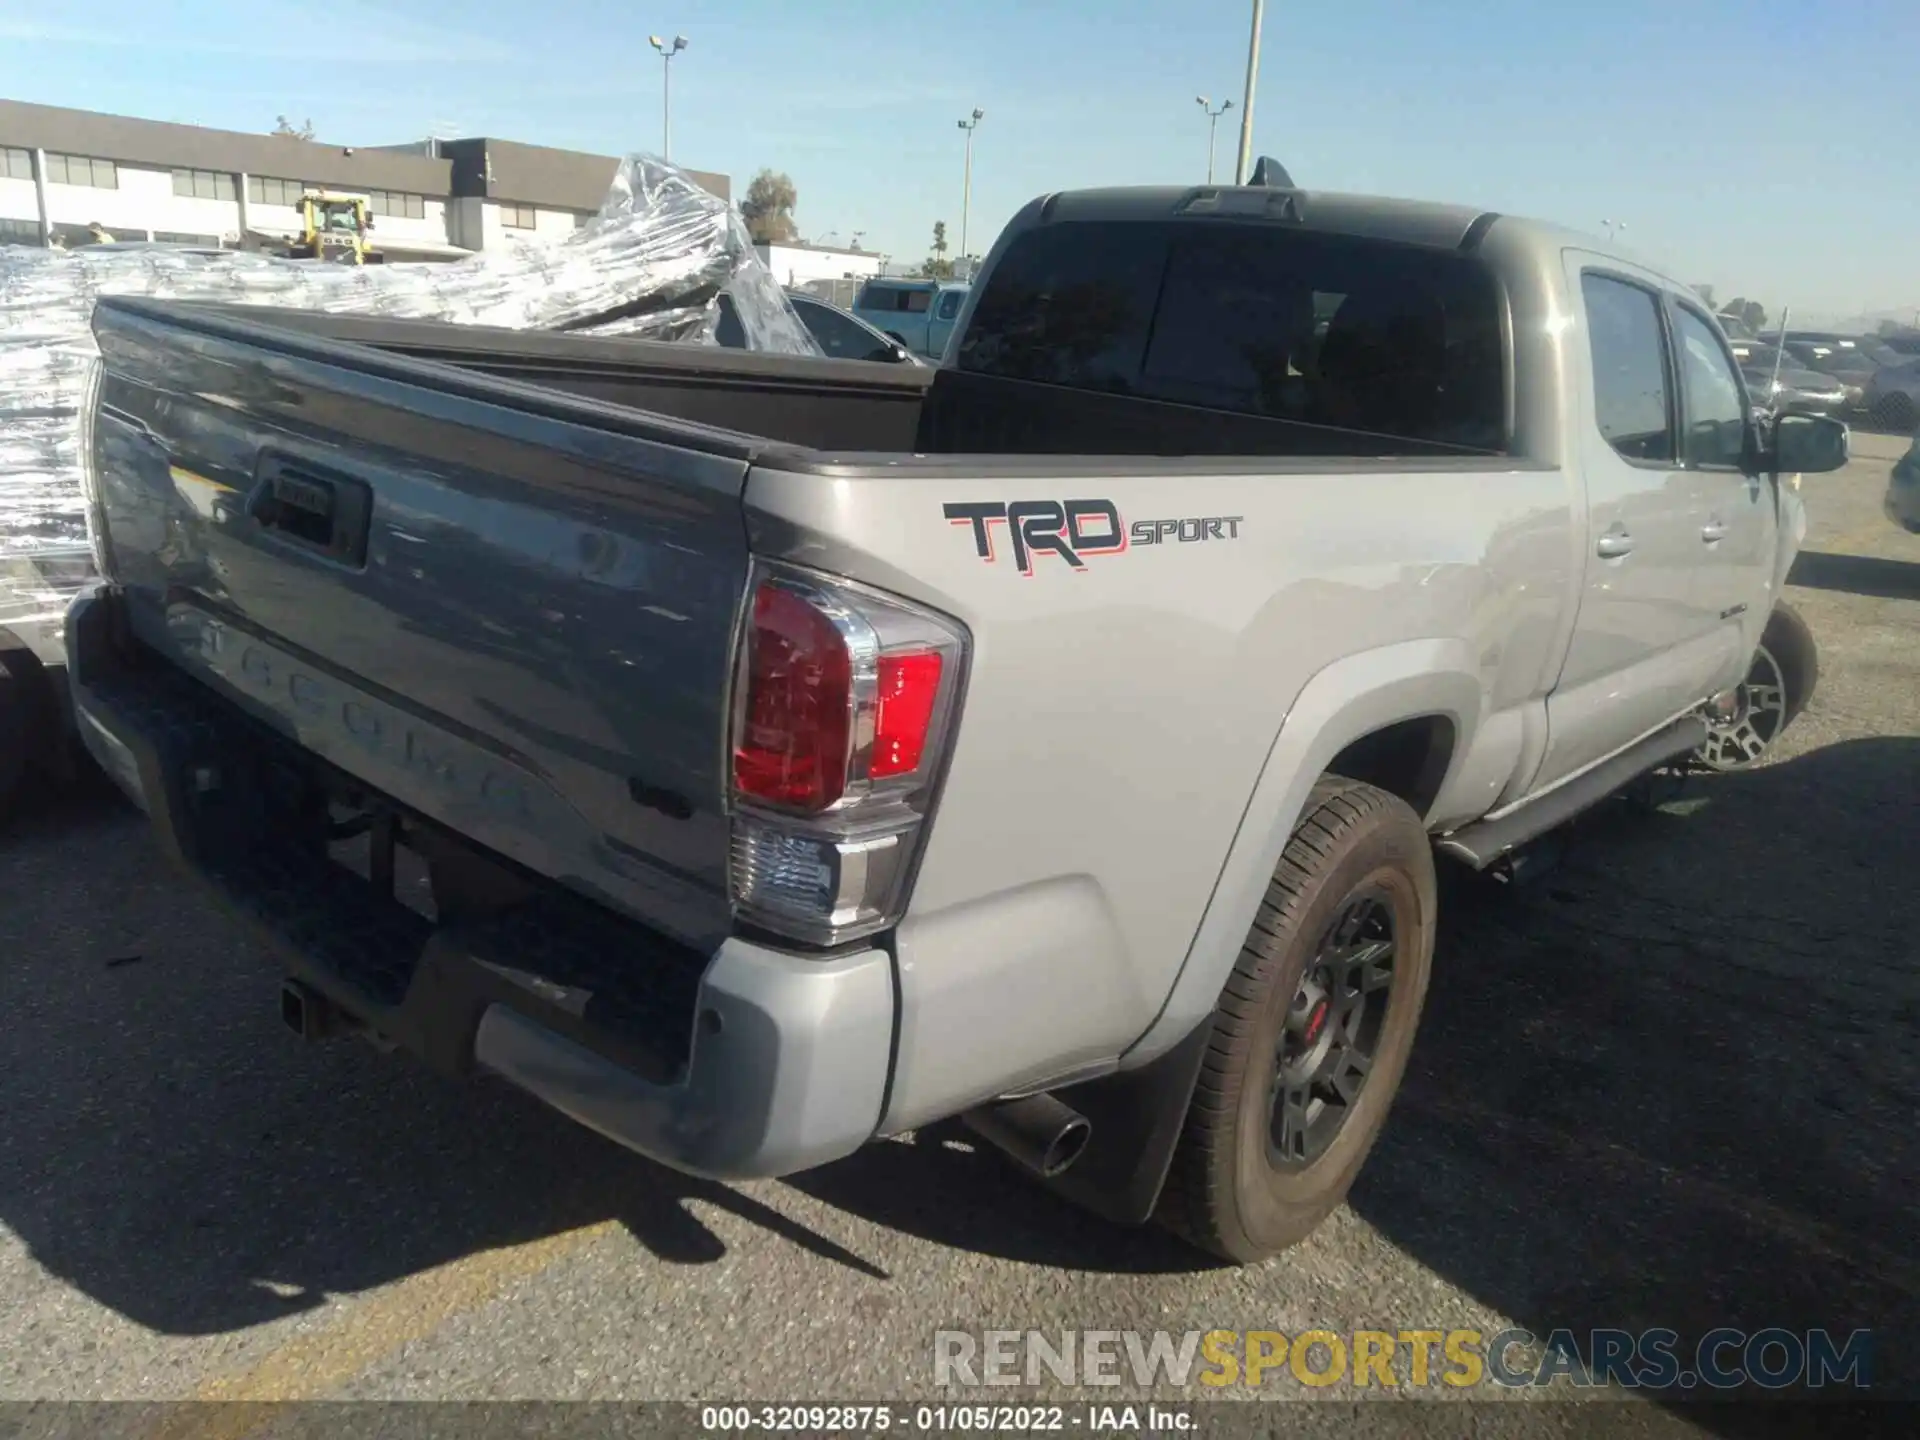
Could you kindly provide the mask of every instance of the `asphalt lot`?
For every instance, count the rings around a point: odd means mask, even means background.
[[[1920,1337],[1920,1138],[1920,541],[1878,513],[1894,442],[1861,436],[1847,471],[1805,481],[1812,526],[1792,594],[1822,643],[1822,688],[1769,766],[1700,783],[1655,815],[1613,805],[1578,827],[1561,868],[1519,892],[1451,879],[1427,1018],[1394,1119],[1346,1209],[1307,1244],[1257,1271],[1218,1269],[1156,1232],[1113,1230],[1034,1192],[1001,1161],[944,1132],[895,1142],[791,1181],[729,1186],[690,1181],[638,1160],[499,1086],[450,1084],[356,1042],[303,1047],[279,1025],[273,959],[174,878],[131,813],[98,793],[41,800],[0,845],[0,1398],[909,1398],[931,1393],[931,1335],[939,1328],[1504,1328],[1874,1328],[1876,1387],[1920,1388],[1910,1341]],[[1725,1416],[1644,1411],[1648,1432],[1727,1428]]]

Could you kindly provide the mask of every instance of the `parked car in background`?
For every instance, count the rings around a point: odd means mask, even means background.
[[[1887,517],[1909,531],[1920,535],[1920,434],[1917,434],[1904,456],[1893,465],[1884,505]]]
[[[874,279],[865,284],[855,303],[854,314],[915,352],[937,360],[943,354],[970,289],[966,284],[929,280],[903,279]]]
[[[1759,338],[1753,329],[1740,318],[1731,314],[1718,314],[1715,318],[1729,339],[1734,340],[1750,340]]]
[[[1795,338],[1790,334],[1784,347],[1789,362],[1796,362],[1804,368],[1828,375],[1839,381],[1847,392],[1847,408],[1851,413],[1865,409],[1865,389],[1874,374],[1887,363],[1903,363],[1905,358],[1865,340],[1840,342],[1821,339]]]
[[[1901,433],[1912,433],[1920,422],[1920,356],[1903,357],[1902,363],[1883,367],[1875,372],[1866,385],[1863,404],[1874,424],[1881,429]]]
[[[1801,342],[1820,344],[1836,349],[1847,350],[1855,349],[1866,343],[1863,337],[1836,332],[1800,329],[1785,332],[1784,338],[1788,343]]]
[[[830,358],[917,365],[923,363],[905,347],[848,312],[815,297],[789,290],[786,297],[824,354]],[[718,302],[719,315],[714,341],[725,348],[747,349],[747,340],[730,295],[723,291]]]
[[[1837,378],[1806,367],[1790,353],[1764,341],[1733,340],[1729,343],[1755,402],[1777,413],[1824,414],[1842,417],[1850,407],[1846,387]]]

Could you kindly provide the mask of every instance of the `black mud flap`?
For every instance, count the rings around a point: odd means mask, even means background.
[[[1080,1156],[1065,1172],[1041,1182],[1063,1197],[1117,1224],[1142,1224],[1152,1216],[1178,1143],[1213,1024],[1211,1015],[1165,1054],[1139,1069],[1113,1074],[1055,1091],[1056,1098],[1089,1120],[1089,1138]]]

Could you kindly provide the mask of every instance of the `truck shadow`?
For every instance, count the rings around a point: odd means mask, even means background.
[[[1788,583],[1795,586],[1848,593],[1871,598],[1920,600],[1920,562],[1804,550],[1797,557],[1788,577]]]
[[[1354,1212],[1419,1263],[1530,1330],[1668,1327],[1691,1339],[1717,1326],[1878,1331],[1875,1382],[1891,1385],[1912,1365],[1890,1342],[1920,1325],[1920,1235],[1909,1222],[1920,1153],[1910,1120],[1920,1100],[1920,824],[1912,817],[1920,739],[1840,743],[1754,772],[1702,780],[1672,812],[1629,818],[1612,806],[1579,828],[1566,864],[1518,894],[1451,877],[1428,1015],[1394,1119],[1350,1198]],[[353,1042],[302,1048],[281,1030],[273,1006],[274,961],[179,886],[131,813],[87,798],[19,827],[1,843],[0,1002],[14,1021],[0,1068],[0,1218],[50,1274],[156,1332],[200,1336],[256,1325],[468,1256],[615,1220],[663,1264],[706,1264],[727,1250],[689,1202],[724,1212],[863,1277],[888,1282],[887,1238],[833,1240],[800,1216],[819,1206],[926,1241],[1058,1269],[1139,1275],[1160,1294],[1298,1291],[1288,1256],[1250,1277],[1190,1275],[1211,1263],[1153,1229],[1123,1230],[1088,1219],[942,1126],[777,1185],[727,1186],[689,1179],[635,1158],[498,1085],[453,1083]]]
[[[1536,1335],[1601,1328],[1677,1330],[1681,1359],[1712,1328],[1873,1331],[1874,1390],[1912,1393],[1918,1373],[1903,1341],[1920,1331],[1920,1231],[1910,1221],[1920,1150],[1912,1119],[1920,1097],[1920,809],[1920,739],[1888,738],[1839,743],[1756,770],[1696,781],[1682,805],[1645,818],[1601,811],[1577,832],[1567,863],[1526,892],[1490,895],[1483,884],[1452,884],[1423,1030],[1390,1126],[1349,1199],[1353,1210],[1413,1258]]]
[[[496,1081],[458,1082],[352,1040],[304,1046],[282,1029],[275,1013],[275,959],[188,889],[150,843],[141,816],[94,787],[41,798],[0,837],[0,1007],[11,1019],[0,1057],[0,1222],[49,1274],[138,1324],[168,1335],[211,1335],[269,1322],[463,1258],[615,1221],[661,1263],[697,1265],[721,1260],[727,1249],[693,1204],[737,1216],[780,1240],[871,1280],[889,1280],[887,1268],[793,1215],[829,1205],[950,1244],[1055,1264],[1115,1270],[1195,1268],[1205,1263],[1160,1235],[1105,1231],[944,1130],[881,1146],[786,1185],[728,1186],[681,1175],[621,1150]]]

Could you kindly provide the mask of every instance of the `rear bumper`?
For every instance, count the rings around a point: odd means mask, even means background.
[[[463,924],[435,924],[269,819],[262,795],[325,769],[207,686],[139,652],[124,639],[116,594],[104,588],[77,599],[67,619],[75,708],[83,743],[146,814],[168,853],[281,952],[287,971],[354,1021],[451,1073],[488,1069],[618,1143],[681,1170],[724,1179],[789,1174],[848,1154],[874,1135],[885,1105],[896,1020],[892,959],[876,949],[826,959],[790,954],[732,936],[703,956],[551,885],[530,901]]]

